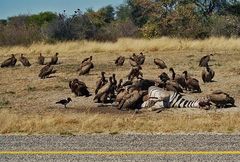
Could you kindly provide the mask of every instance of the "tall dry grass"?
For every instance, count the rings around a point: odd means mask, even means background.
[[[162,38],[147,40],[149,39],[142,39],[122,38],[115,42],[105,42],[85,41],[59,42],[55,44],[36,43],[31,45],[27,47],[20,46],[8,47],[9,48],[4,47],[0,48],[0,51],[5,54],[14,53],[37,53],[42,52],[48,54],[52,52],[59,51],[63,53],[68,53],[77,52],[81,53],[90,52],[123,52],[144,51],[148,51],[152,52],[159,51],[179,51],[183,50],[200,51],[212,51],[210,52],[219,51],[227,51],[231,50],[232,51],[240,50],[240,38],[215,38],[215,37],[203,40],[178,39],[172,38],[162,37]]]
[[[135,115],[130,115],[120,116],[108,114],[89,114],[85,113],[77,114],[68,114],[58,113],[41,116],[36,114],[19,116],[20,115],[13,114],[6,110],[0,112],[0,134],[14,133],[35,134],[68,134],[95,133],[111,133],[109,134],[134,132],[139,133],[158,133],[162,132],[167,133],[180,133],[185,132],[189,133],[204,132],[232,133],[240,131],[240,119],[239,117],[240,113],[223,112],[213,113],[203,112],[199,114],[184,112],[177,113],[173,111],[162,112],[160,117],[153,114]]]

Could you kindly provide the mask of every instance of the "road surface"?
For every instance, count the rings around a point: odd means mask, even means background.
[[[168,161],[240,161],[240,135],[214,135],[200,134],[186,135],[182,134],[174,135],[154,135],[134,134],[124,135],[90,135],[68,136],[52,136],[48,135],[44,136],[16,136],[12,135],[6,136],[0,136],[0,161],[48,161]]]

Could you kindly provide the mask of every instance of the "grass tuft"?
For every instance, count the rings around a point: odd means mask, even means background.
[[[6,100],[5,98],[1,98],[0,101],[0,108],[4,107],[10,104],[10,101]]]
[[[27,90],[28,92],[32,92],[36,91],[37,88],[36,87],[30,86],[28,84]]]

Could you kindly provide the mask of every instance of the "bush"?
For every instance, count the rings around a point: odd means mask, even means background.
[[[212,17],[213,26],[212,24],[211,28],[211,35],[214,36],[218,36],[233,37],[240,36],[240,23],[239,25],[240,18],[235,16],[229,16],[231,15],[226,16],[222,16],[215,15],[213,16]]]
[[[15,17],[13,17],[9,18],[7,25],[5,25],[1,26],[0,35],[0,45],[16,45],[20,44],[27,45],[37,41],[41,41],[42,39],[41,33],[39,31],[39,27],[35,25],[28,25],[27,22],[27,16],[23,15]]]
[[[86,39],[90,39],[94,37],[95,31],[96,29],[93,23],[92,23],[87,15],[84,15],[80,13],[71,17],[68,17],[64,15],[60,15],[57,19],[48,24],[43,26],[42,29],[46,39],[66,40],[73,40],[80,39],[78,40]]]
[[[89,9],[83,13],[79,10],[74,11],[74,14],[69,16],[64,13],[58,14],[51,12],[42,12],[38,14],[30,15],[22,15],[11,17],[6,20],[0,20],[0,45],[15,45],[20,44],[27,45],[37,41],[44,41],[52,43],[59,41],[78,40],[116,41],[119,37],[141,37],[152,38],[164,36],[171,37],[202,39],[212,36],[220,36],[233,37],[240,36],[240,26],[239,22],[240,18],[240,3],[236,1],[215,1],[211,0],[207,1],[194,0],[185,0],[181,1],[171,0],[125,0],[127,2],[114,8],[110,5],[101,8],[97,10]]]

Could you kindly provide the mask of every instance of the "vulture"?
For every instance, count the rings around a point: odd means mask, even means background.
[[[119,104],[118,107],[119,110],[125,109],[129,110],[127,109],[140,109],[143,102],[143,97],[146,93],[147,95],[147,91],[143,91],[139,90],[136,89],[131,92],[129,92],[123,95],[122,99]]]
[[[132,60],[136,62],[138,61],[138,57],[134,52],[130,58]]]
[[[132,81],[135,77],[138,79],[142,77],[143,77],[143,73],[139,70],[141,70],[141,67],[139,66],[135,67],[132,67],[128,75],[127,74],[128,80]]]
[[[23,66],[27,66],[27,67],[31,66],[30,62],[29,61],[26,57],[22,56],[24,55],[22,53],[19,59],[19,60],[22,64]]]
[[[97,102],[98,103],[107,103],[112,102],[112,101],[111,97],[110,99],[108,98],[110,93],[111,93],[112,85],[113,87],[112,77],[109,77],[109,82],[102,87],[95,96],[93,100]]]
[[[176,81],[183,89],[187,89],[187,86],[186,81],[184,76],[177,74],[175,72],[173,68],[170,68],[169,70],[172,74],[172,80]]]
[[[116,89],[117,93],[122,87],[123,79],[120,79],[117,85]]]
[[[58,61],[58,53],[56,53],[51,59],[50,64],[52,65],[56,65]]]
[[[6,60],[2,62],[1,66],[2,68],[5,67],[14,67],[17,61],[17,60],[14,55],[13,53],[11,56],[11,58],[9,58]]]
[[[133,81],[127,80],[126,80],[121,84],[121,88],[124,87],[133,85]]]
[[[112,76],[113,81],[113,85],[117,86],[116,74],[113,73]]]
[[[92,62],[90,60],[89,62],[85,62],[82,64],[86,64],[85,65],[81,67],[79,74],[80,75],[82,75],[89,74],[90,70],[94,68],[94,66]]]
[[[94,66],[92,62],[91,63],[92,59],[92,56],[90,56],[90,57],[83,60],[80,66],[77,71],[80,71],[79,75],[82,75],[89,74],[90,70],[94,68]]]
[[[200,89],[199,81],[196,79],[188,76],[188,75],[187,71],[185,71],[182,73],[186,76],[185,77],[187,88],[188,90],[199,93],[201,92],[201,87]]]
[[[87,61],[92,61],[92,56],[88,57],[84,59],[83,59],[82,63],[83,63]]]
[[[204,83],[209,82],[211,82],[215,74],[215,73],[207,64],[206,69],[205,68],[202,72],[202,79]]]
[[[110,98],[116,98],[115,92],[117,89],[117,85],[116,74],[112,74],[112,86],[110,92],[110,96],[111,94]]]
[[[76,70],[79,71],[85,66],[88,65],[90,61],[86,61],[82,63],[81,63],[78,69]]]
[[[157,84],[158,86],[158,87],[166,89],[168,91],[175,91],[181,93],[183,93],[183,91],[179,84],[174,80],[170,80],[169,76],[164,72],[159,76],[159,77],[162,82],[161,82]]]
[[[137,61],[138,65],[143,65],[145,61],[145,55],[141,52],[139,56],[138,55],[138,60]]]
[[[101,72],[101,77],[96,83],[95,96],[98,92],[98,90],[102,88],[108,81],[109,80],[106,80],[105,76],[105,72]]]
[[[150,88],[148,87],[155,86],[156,82],[152,80],[145,79],[141,79],[136,81],[132,84],[138,89],[141,90],[147,90]]]
[[[138,64],[132,57],[131,59],[130,57],[129,62],[132,67],[134,67],[138,66]]]
[[[170,80],[170,78],[167,73],[163,72],[159,77],[162,82],[166,82],[166,81]]]
[[[200,59],[199,65],[200,67],[204,67],[208,66],[208,62],[210,61],[210,56],[213,56],[213,54],[208,55],[204,56]]]
[[[119,56],[115,61],[115,65],[118,66],[123,66],[123,65],[125,61],[125,57],[123,56]]]
[[[65,109],[66,108],[67,104],[72,101],[72,99],[68,97],[67,99],[63,99],[55,103],[58,104],[64,105]]]
[[[45,57],[41,55],[43,54],[41,52],[38,58],[38,64],[40,65],[44,65]]]
[[[73,80],[69,82],[69,86],[72,92],[77,96],[84,96],[88,97],[91,96],[90,91],[89,93],[88,88],[84,82],[80,81],[77,79],[73,79]]]
[[[155,57],[154,62],[158,67],[158,68],[163,69],[167,68],[167,67],[164,61],[158,58],[156,58]]]
[[[164,83],[164,88],[168,91],[174,91],[179,93],[183,93],[183,91],[179,84],[175,81],[168,81]]]
[[[49,77],[50,74],[56,73],[56,70],[53,69],[53,65],[52,67],[50,63],[49,63],[41,69],[39,75],[38,76],[42,79],[46,79],[44,78]]]
[[[123,88],[119,89],[119,90],[116,97],[115,102],[116,102],[120,103],[123,99],[124,96],[128,94],[128,90],[127,90]]]
[[[226,107],[230,107],[235,106],[235,101],[233,97],[232,97],[228,94],[220,90],[218,90],[213,92],[209,95],[208,96],[209,100],[217,106],[215,107],[221,108]]]

